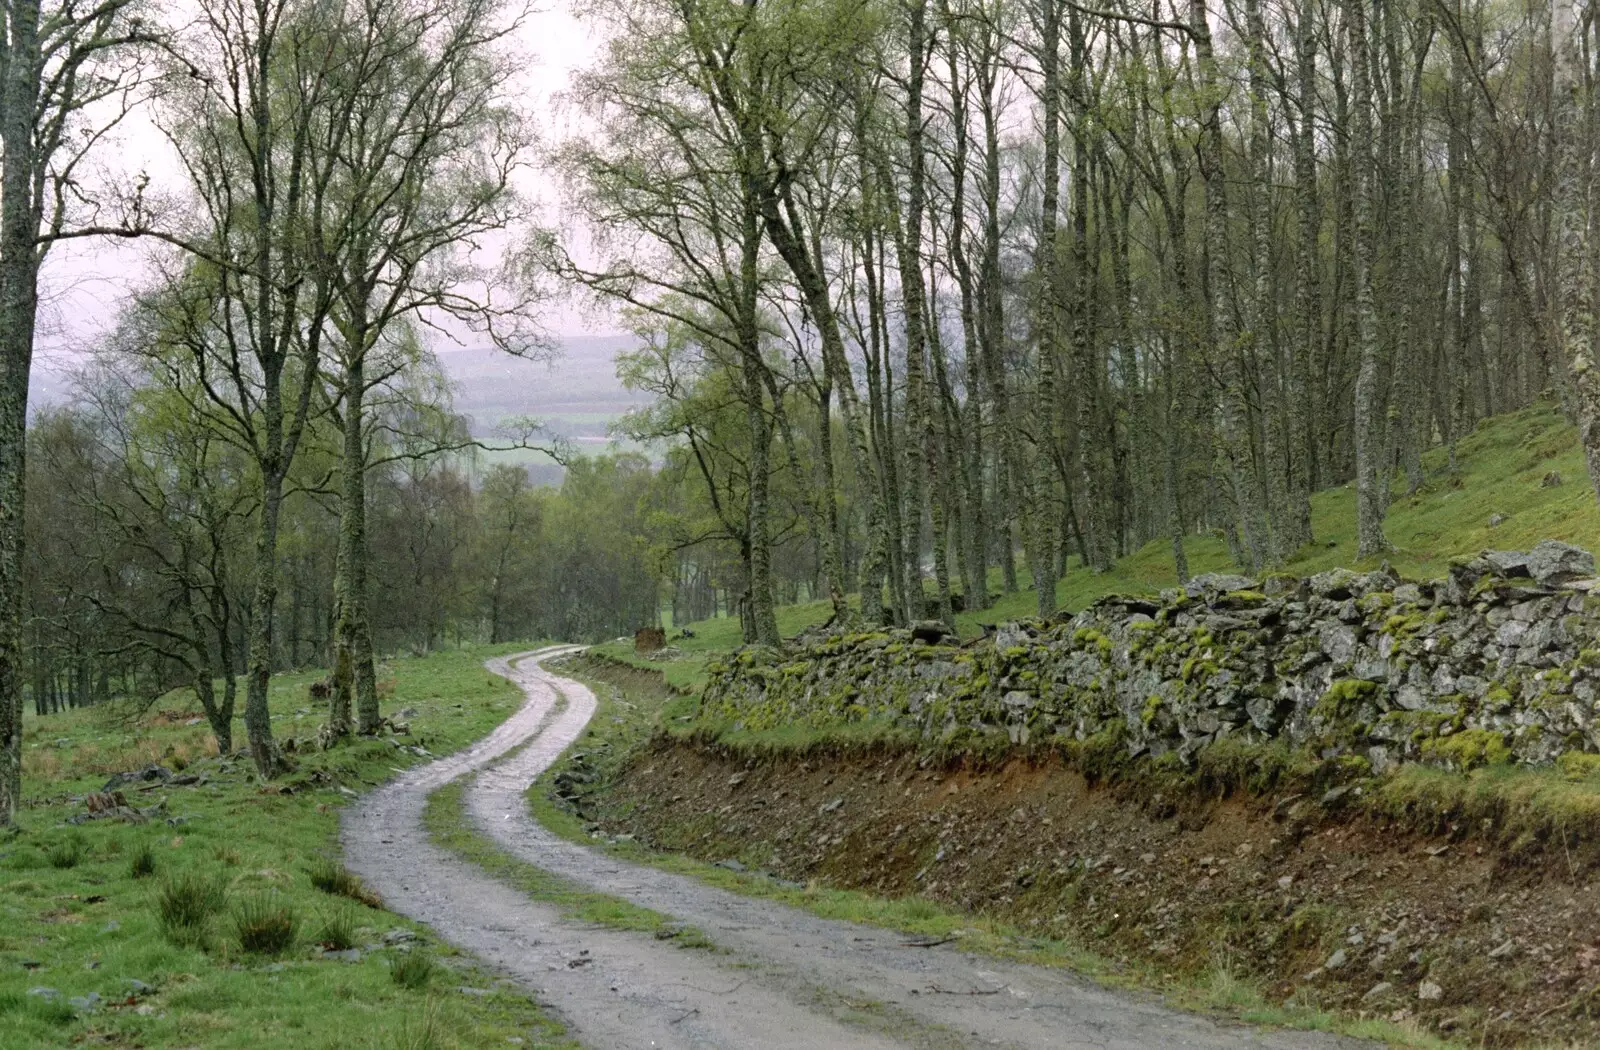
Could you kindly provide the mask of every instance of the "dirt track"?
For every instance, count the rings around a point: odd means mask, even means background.
[[[657,1047],[762,1050],[785,1048],[980,1047],[1121,1050],[1167,1047],[1319,1049],[1367,1045],[1310,1033],[1262,1033],[1218,1024],[1091,984],[1066,973],[967,955],[949,946],[912,947],[897,933],[833,920],[706,886],[692,879],[625,863],[556,838],[530,819],[522,792],[583,731],[596,702],[587,687],[544,670],[540,662],[574,650],[555,647],[487,664],[524,688],[527,703],[492,735],[469,750],[407,773],[346,811],[342,835],[348,865],[380,891],[393,909],[432,926],[442,937],[490,962],[544,997],[586,1045],[602,1050]],[[455,778],[481,770],[465,794],[471,819],[505,849],[542,868],[675,917],[704,931],[720,951],[683,950],[666,941],[567,920],[552,907],[532,901],[430,843],[420,821],[427,794]]]

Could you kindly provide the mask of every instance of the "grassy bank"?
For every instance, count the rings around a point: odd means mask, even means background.
[[[483,669],[483,659],[524,646],[461,650],[396,661],[385,672],[385,711],[410,727],[409,735],[358,742],[326,754],[304,750],[323,716],[306,692],[312,674],[275,676],[270,695],[275,735],[298,743],[294,773],[262,785],[247,759],[212,754],[210,733],[187,694],[171,694],[144,716],[130,722],[108,707],[27,719],[24,743],[25,805],[18,834],[0,843],[0,1028],[6,1048],[94,1045],[149,1048],[304,1048],[563,1047],[572,1045],[526,995],[495,982],[420,929],[368,902],[337,865],[337,812],[346,801],[416,762],[460,748],[488,732],[522,702],[518,689]],[[87,813],[83,798],[111,776],[153,763],[193,783],[137,782],[120,787],[129,806],[149,814],[137,823],[106,819],[70,824]]]
[[[1593,550],[1600,549],[1600,507],[1588,482],[1578,435],[1553,405],[1544,404],[1488,420],[1457,443],[1453,474],[1448,449],[1433,449],[1423,457],[1428,481],[1417,493],[1407,494],[1399,477],[1384,529],[1395,549],[1387,558],[1401,574],[1415,578],[1444,577],[1451,558],[1485,549],[1527,549],[1543,539],[1560,539]],[[1121,558],[1110,572],[1095,574],[1073,562],[1056,587],[1057,608],[1076,611],[1106,594],[1151,592],[1177,584],[1169,539],[1159,538]],[[1354,489],[1344,485],[1315,494],[1311,500],[1314,540],[1282,568],[1289,573],[1305,575],[1336,567],[1374,568],[1378,560],[1356,558]],[[719,617],[687,625],[694,637],[672,639],[682,657],[658,664],[671,684],[693,692],[703,683],[704,664],[741,643],[737,617]],[[977,637],[983,624],[1031,617],[1038,606],[1029,576],[1019,564],[1019,592],[1004,594],[999,570],[990,572],[989,590],[997,599],[991,608],[959,613],[956,624],[965,637]],[[1236,571],[1222,538],[1214,535],[1189,535],[1184,543],[1192,574]],[[827,619],[832,609],[824,600],[779,608],[779,628],[786,637]],[[628,644],[610,643],[600,650],[623,661],[637,661]],[[1560,485],[1545,484],[1552,473],[1563,479]]]

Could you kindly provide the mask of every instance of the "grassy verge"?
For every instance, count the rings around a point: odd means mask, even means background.
[[[1308,1001],[1271,1002],[1259,985],[1238,975],[1229,960],[1221,957],[1200,977],[1180,977],[1142,963],[1113,960],[1069,940],[1032,935],[999,918],[954,911],[922,897],[887,899],[860,891],[828,887],[814,880],[804,886],[786,882],[759,871],[734,869],[682,855],[655,851],[635,841],[606,836],[586,817],[581,799],[576,807],[555,793],[562,774],[581,773],[594,794],[602,797],[624,768],[633,749],[647,741],[676,700],[665,688],[653,688],[625,672],[620,676],[629,686],[618,688],[616,668],[605,668],[603,653],[562,664],[560,671],[581,679],[593,689],[600,704],[589,730],[527,793],[534,818],[556,834],[626,860],[689,876],[723,889],[807,910],[815,915],[892,929],[923,941],[956,941],[963,950],[1030,964],[1066,968],[1107,986],[1159,994],[1165,1003],[1261,1026],[1335,1032],[1403,1047],[1444,1048],[1452,1046],[1408,1022],[1396,1023],[1321,1010]],[[608,814],[626,820],[624,811],[608,809]]]
[[[552,904],[570,918],[620,930],[650,933],[663,940],[672,939],[683,948],[709,948],[713,946],[701,931],[660,913],[608,894],[584,889],[577,884],[528,863],[498,848],[488,837],[471,828],[464,806],[465,780],[457,780],[434,792],[427,801],[424,822],[433,841],[538,901]]]
[[[521,646],[459,650],[395,662],[385,673],[386,710],[411,726],[410,736],[361,741],[328,753],[298,753],[296,772],[270,785],[258,781],[247,759],[212,754],[209,732],[186,694],[171,694],[153,711],[133,721],[106,707],[28,719],[24,739],[25,799],[20,832],[0,844],[0,1041],[8,1048],[96,1045],[148,1048],[293,1048],[570,1047],[559,1028],[526,996],[503,986],[398,916],[312,884],[361,895],[336,864],[338,808],[349,798],[427,756],[455,750],[486,734],[521,702],[519,690],[482,669],[483,659]],[[138,783],[121,787],[128,804],[150,813],[142,824],[109,819],[69,824],[86,813],[83,796],[102,787],[108,776],[154,762],[197,779],[194,784]],[[305,692],[313,674],[276,676],[269,696],[277,738],[310,738],[323,716]],[[335,957],[323,947],[355,949]]]

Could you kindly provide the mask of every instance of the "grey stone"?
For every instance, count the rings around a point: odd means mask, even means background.
[[[1007,707],[1015,711],[1023,711],[1033,708],[1037,703],[1037,699],[1028,693],[1018,690],[1014,690],[1006,693],[1001,702]]]
[[[1345,966],[1348,961],[1348,955],[1345,949],[1341,948],[1335,951],[1323,964],[1323,970],[1336,970]]]
[[[1209,573],[1192,577],[1184,587],[1190,597],[1198,598],[1206,595],[1221,594],[1237,591],[1259,589],[1259,582],[1241,575],[1218,573]]]
[[[1526,623],[1515,620],[1510,620],[1500,625],[1495,634],[1495,640],[1498,645],[1510,647],[1519,645],[1523,636],[1527,633],[1529,628]]]
[[[109,792],[131,784],[171,781],[173,775],[171,771],[160,765],[151,765],[140,770],[130,771],[115,774],[107,780],[100,791]]]
[[[61,997],[61,993],[57,988],[42,986],[30,988],[27,992],[27,995],[37,997],[47,1002],[53,1002],[57,1000]]]
[[[1353,628],[1342,624],[1324,624],[1320,632],[1320,647],[1322,652],[1336,664],[1346,664],[1353,659],[1357,646],[1357,635]]]
[[[1334,600],[1344,600],[1360,594],[1363,578],[1358,574],[1346,569],[1339,568],[1316,574],[1311,577],[1309,582],[1311,592],[1317,596]]]
[[[1443,988],[1437,983],[1431,980],[1423,980],[1418,987],[1418,999],[1424,1001],[1437,1001],[1443,998]]]
[[[1381,981],[1370,988],[1363,996],[1363,1000],[1371,1000],[1379,998],[1387,994],[1392,991],[1394,986],[1389,981]]]
[[[836,811],[843,806],[843,801],[842,797],[838,797],[819,807],[819,813],[830,813]]]
[[[1411,685],[1403,685],[1395,692],[1395,702],[1400,708],[1410,711],[1419,711],[1424,709],[1428,706],[1429,698],[1421,689]]]
[[[1528,554],[1525,564],[1529,575],[1542,585],[1551,586],[1595,576],[1595,563],[1593,555],[1587,550],[1555,540],[1545,540],[1537,544]]]
[[[102,1003],[102,999],[98,992],[91,992],[86,995],[72,997],[67,1000],[69,1005],[79,1012],[90,1013],[96,1012]]]
[[[1529,568],[1529,553],[1524,551],[1510,551],[1486,550],[1480,556],[1490,567],[1495,574],[1504,578],[1526,578],[1532,575]]]

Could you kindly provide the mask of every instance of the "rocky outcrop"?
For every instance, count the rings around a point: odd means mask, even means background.
[[[1446,580],[1409,582],[1388,571],[1333,570],[1304,579],[1280,575],[1261,580],[1212,574],[1152,597],[1108,596],[1070,619],[1008,623],[982,642],[964,648],[928,632],[892,631],[824,636],[797,650],[746,649],[712,669],[700,712],[705,719],[755,729],[886,719],[936,741],[968,733],[1005,734],[1014,744],[1115,735],[1133,755],[1191,757],[1200,748],[1227,737],[1260,744],[1282,739],[1327,758],[1352,754],[1380,771],[1398,761],[1421,760],[1459,768],[1506,760],[1544,763],[1569,750],[1600,751],[1600,584],[1589,552],[1549,540],[1526,552],[1491,551],[1453,563]]]

